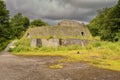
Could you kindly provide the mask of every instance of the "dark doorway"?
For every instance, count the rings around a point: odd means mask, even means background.
[[[26,37],[29,38],[31,37],[29,32],[28,34],[27,32]]]
[[[37,40],[37,46],[40,47],[42,46],[42,42],[41,39],[37,39],[36,42]]]
[[[62,39],[59,39],[59,44],[62,45]]]
[[[85,35],[84,32],[81,32],[81,35],[84,36]]]

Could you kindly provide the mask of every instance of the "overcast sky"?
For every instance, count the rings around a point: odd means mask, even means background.
[[[25,16],[29,17],[31,20],[36,19],[41,19],[51,24],[54,24],[63,19],[80,20],[78,21],[88,22],[94,17],[96,16],[97,12],[97,10],[102,9],[100,8],[110,7],[116,4],[118,0],[3,0],[6,2],[8,10],[10,10],[10,15],[12,16],[18,13],[19,12],[23,14]]]

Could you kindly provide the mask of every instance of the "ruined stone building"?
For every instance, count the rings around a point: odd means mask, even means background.
[[[50,27],[46,26],[40,27],[30,28],[27,32],[25,36],[28,38],[30,38],[31,42],[30,40],[30,45],[33,47],[41,46],[50,47],[67,46],[70,45],[79,45],[83,46],[87,44],[88,43],[87,39],[91,37],[90,31],[88,29],[85,25],[85,24],[77,22],[77,21],[68,20],[64,20],[62,21],[57,25],[53,27]]]

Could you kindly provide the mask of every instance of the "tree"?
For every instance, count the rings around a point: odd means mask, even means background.
[[[31,26],[44,26],[48,25],[48,24],[39,19],[35,19],[37,20],[33,20],[31,23]]]
[[[7,30],[5,29],[8,29],[9,23],[9,12],[6,8],[6,7],[5,3],[1,0],[0,1],[0,37],[4,37],[5,35],[3,34],[5,34]]]
[[[9,31],[10,31],[9,28],[9,12],[6,8],[6,6],[4,2],[5,1],[0,0],[0,50],[3,49],[6,45],[8,39],[9,41],[10,37],[9,34],[10,36]]]
[[[9,20],[9,12],[6,8],[6,7],[5,3],[1,0],[0,1],[0,24],[5,25],[3,26],[8,26]]]
[[[104,23],[105,18],[104,20],[105,16],[109,10],[111,8],[104,8],[98,11],[98,15],[88,24],[88,26],[93,36],[100,36],[103,28],[102,25],[107,25],[105,24]]]
[[[14,37],[19,38],[23,35],[23,31],[24,33],[28,27],[30,23],[28,18],[21,15],[23,14],[20,13],[16,14],[12,19],[11,17],[10,23],[11,29],[12,27]]]
[[[29,28],[30,22],[29,18],[25,17],[24,16],[22,22],[23,20],[23,25],[27,30],[28,26]]]
[[[94,36],[101,36],[102,41],[103,40],[112,41],[116,41],[120,40],[120,36],[119,38],[120,32],[120,0],[119,0],[117,4],[114,6],[110,8],[101,10],[98,15],[98,16],[93,19],[88,26],[89,26],[89,27],[91,31]]]
[[[117,37],[119,33],[120,27],[120,0],[119,0],[117,4],[110,9],[105,17],[105,20],[107,23],[106,22],[107,26],[103,26],[104,28],[104,32],[107,30],[105,29],[109,30],[109,35],[107,37],[109,38],[107,38],[103,36],[100,37],[104,40],[115,41],[116,41],[120,40],[120,37]]]

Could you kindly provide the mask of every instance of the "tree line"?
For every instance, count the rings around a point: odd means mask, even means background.
[[[35,25],[35,27],[38,26],[43,26],[48,25],[48,24],[39,19],[36,19],[30,22],[30,19],[29,18],[22,15],[22,13],[19,13],[15,15],[11,18],[10,19],[9,11],[7,10],[5,2],[2,0],[0,0],[0,50],[1,50],[6,47],[6,46],[9,42],[11,40],[17,38],[21,38],[21,37],[29,27],[30,26],[34,27]]]
[[[105,8],[98,11],[98,15],[88,24],[89,29],[90,29],[93,36],[100,36],[102,40],[110,41],[115,42],[120,40],[120,0],[119,0],[117,4],[114,6],[110,8]]]

